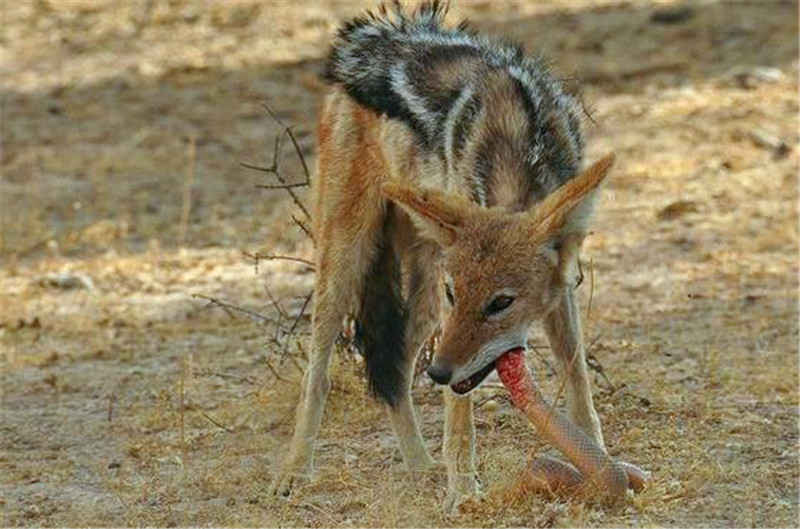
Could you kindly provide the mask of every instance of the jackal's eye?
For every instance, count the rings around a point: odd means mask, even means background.
[[[492,300],[484,309],[483,312],[485,316],[489,316],[497,314],[505,310],[513,303],[514,299],[513,297],[505,295],[500,295]]]
[[[453,306],[455,302],[453,293],[449,283],[445,283],[445,291],[447,299],[450,305]]]

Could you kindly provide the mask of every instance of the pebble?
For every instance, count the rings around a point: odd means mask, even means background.
[[[755,145],[764,149],[772,151],[776,158],[782,158],[789,154],[791,147],[785,142],[778,137],[771,134],[761,129],[756,129],[749,132],[749,136]]]
[[[743,67],[739,66],[730,70],[721,77],[725,83],[733,85],[743,89],[752,90],[763,84],[773,84],[782,80],[785,74],[778,68],[762,66],[756,67]]]
[[[650,21],[657,24],[662,24],[666,25],[670,24],[680,24],[689,20],[694,16],[694,12],[692,8],[686,5],[669,7],[658,9],[651,14]]]
[[[84,274],[60,273],[51,273],[38,278],[36,282],[39,286],[68,290],[78,289],[93,290],[94,286],[93,282],[90,277]]]
[[[493,399],[489,399],[491,400],[486,401],[481,407],[488,412],[492,412],[492,413],[496,412],[499,408],[500,407],[499,403],[495,400]]]

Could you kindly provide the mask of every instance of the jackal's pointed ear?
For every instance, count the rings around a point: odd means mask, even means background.
[[[450,246],[456,241],[459,231],[463,229],[472,210],[473,205],[466,198],[439,190],[430,188],[413,187],[395,182],[387,182],[382,187],[382,193],[386,197],[402,207],[411,217],[423,236],[436,242],[443,246]]]
[[[587,169],[564,184],[551,194],[531,212],[531,225],[537,239],[545,239],[555,235],[565,227],[569,231],[584,231],[592,209],[592,203],[594,192],[604,180],[613,164],[615,159],[614,154],[608,154]]]

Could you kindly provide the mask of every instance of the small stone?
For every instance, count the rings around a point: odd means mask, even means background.
[[[694,213],[698,211],[698,205],[695,201],[679,200],[668,205],[658,212],[657,217],[660,220],[672,220],[688,213]]]
[[[482,408],[488,412],[492,413],[496,412],[499,408],[499,404],[496,400],[492,399],[491,399],[482,404]]]
[[[784,75],[780,69],[772,67],[743,67],[739,66],[730,70],[721,77],[726,84],[730,84],[742,89],[752,90],[763,84],[771,84],[776,83],[783,79]]]
[[[750,131],[749,136],[755,145],[764,149],[772,151],[773,155],[777,158],[782,158],[788,155],[791,150],[788,144],[779,138],[761,129],[757,129]]]
[[[650,21],[657,24],[680,24],[686,22],[694,16],[694,12],[690,6],[685,5],[683,6],[669,7],[655,10],[650,17]]]
[[[90,277],[84,274],[61,273],[45,274],[37,280],[37,285],[48,288],[54,288],[66,290],[78,289],[93,290],[94,285]]]

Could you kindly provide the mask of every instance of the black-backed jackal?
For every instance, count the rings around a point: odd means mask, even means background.
[[[313,184],[317,271],[311,354],[289,452],[271,487],[277,495],[289,494],[297,479],[308,476],[330,383],[328,372],[333,347],[346,315],[355,315],[361,337],[370,391],[386,405],[405,463],[412,472],[434,467],[416,424],[409,387],[417,352],[440,323],[443,335],[428,372],[436,383],[448,385],[443,453],[449,482],[446,510],[478,491],[474,462],[474,430],[469,392],[481,383],[502,353],[525,344],[530,326],[541,320],[566,379],[569,416],[602,446],[603,441],[586,371],[579,315],[573,291],[576,264],[598,186],[614,161],[609,155],[581,173],[584,142],[581,131],[582,108],[539,60],[528,58],[518,46],[494,43],[461,25],[450,30],[443,25],[445,10],[438,2],[424,2],[411,15],[398,5],[351,21],[338,32],[325,73],[332,86],[318,124],[318,171]]]

